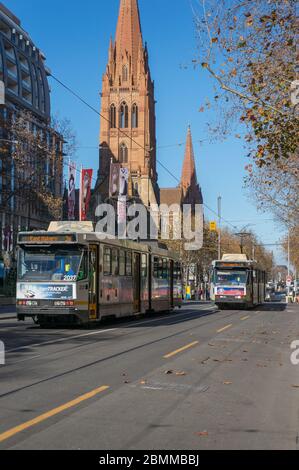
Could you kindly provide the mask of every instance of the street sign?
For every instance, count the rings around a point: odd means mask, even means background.
[[[0,80],[0,105],[5,105],[5,87],[4,82]]]
[[[287,276],[286,281],[287,288],[288,287],[290,287],[292,283],[292,276]]]
[[[212,231],[216,232],[217,230],[217,223],[215,221],[211,221],[213,222],[210,222],[210,231]]]

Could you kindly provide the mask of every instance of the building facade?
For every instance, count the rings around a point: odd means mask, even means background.
[[[100,133],[100,158],[98,182],[95,193],[101,194],[101,201],[107,200],[109,193],[109,175],[111,162],[118,163],[129,170],[129,194],[139,198],[145,206],[159,203],[158,176],[156,166],[156,129],[154,83],[151,78],[147,46],[143,42],[138,4],[136,0],[121,0],[115,40],[110,42],[108,62],[102,81]]]
[[[45,56],[36,46],[22,27],[20,20],[0,2],[0,84],[3,91],[0,107],[0,249],[4,252],[12,250],[18,230],[46,229],[49,221],[52,217],[47,204],[45,195],[59,199],[62,195],[63,189],[63,141],[61,136],[50,127],[50,91],[47,77],[50,73],[45,64]]]

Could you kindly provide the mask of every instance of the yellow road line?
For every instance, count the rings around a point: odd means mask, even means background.
[[[76,406],[82,402],[92,398],[102,392],[106,391],[110,386],[103,386],[98,388],[75,399],[67,403],[41,415],[33,419],[15,427],[1,434],[0,435],[0,443],[19,433],[44,421],[64,411]]]
[[[217,333],[220,333],[232,327],[233,325],[234,324],[230,324],[218,330]]]
[[[197,341],[195,341],[185,346],[170,353],[164,356],[164,359],[167,359],[172,357],[180,353],[180,352],[184,352],[186,350],[195,346],[200,343]]]
[[[242,318],[241,317],[241,321],[244,321],[250,318],[250,316],[246,316]]]

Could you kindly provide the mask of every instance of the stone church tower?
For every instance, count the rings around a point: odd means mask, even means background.
[[[119,163],[124,167],[128,168],[130,173],[129,195],[134,196],[142,201],[145,206],[159,202],[159,190],[157,182],[158,178],[156,167],[156,130],[154,84],[152,80],[149,67],[147,46],[143,42],[138,4],[136,0],[121,0],[115,40],[110,42],[107,68],[102,80],[101,107],[100,134],[100,161],[98,182],[95,190],[104,202],[109,196],[109,184],[110,162]]]

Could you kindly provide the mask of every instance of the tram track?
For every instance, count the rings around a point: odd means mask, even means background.
[[[258,446],[262,440],[268,446],[281,444],[285,447],[294,447],[298,429],[296,391],[291,384],[296,384],[296,371],[290,363],[288,340],[297,328],[296,317],[282,313],[283,308],[267,306],[248,311],[238,310],[213,313],[197,305],[175,315],[163,315],[143,321],[108,321],[108,327],[116,326],[113,334],[96,341],[97,334],[83,343],[77,338],[78,344],[68,344],[37,346],[32,354],[44,354],[31,363],[9,368],[2,378],[7,387],[0,396],[3,419],[1,425],[3,449],[58,449],[63,448],[98,449],[106,445],[129,449],[133,447],[143,448],[146,441],[153,448],[185,445],[198,450],[198,431],[207,430],[209,436],[200,445],[211,448],[217,442],[227,447],[227,436],[232,436],[238,446]],[[270,400],[269,390],[277,390]],[[106,388],[107,394],[96,394]]]
[[[2,394],[0,394],[0,399],[4,398],[42,384],[71,375],[103,363],[107,361],[112,360],[125,355],[139,350],[179,336],[195,330],[193,324],[192,326],[163,337],[135,346],[97,360],[86,363],[79,367],[73,368],[58,374],[52,375],[43,379],[9,391]],[[36,356],[32,358],[28,358],[28,360],[40,359],[41,357],[45,356],[49,357],[54,355],[72,351],[81,348],[95,345],[94,341],[87,344],[77,345],[67,349],[56,350],[52,352],[47,352],[43,355]],[[240,311],[232,311],[226,315],[216,319],[218,320],[224,320],[228,318],[240,313]],[[191,317],[185,318],[191,321],[200,318],[213,314],[212,312],[201,315],[196,314]],[[199,328],[211,325],[216,320],[215,318],[214,318],[209,321],[203,322],[195,328]],[[140,326],[146,322],[134,322],[134,324],[130,324],[125,328],[126,330],[134,326]],[[160,321],[168,317],[166,315],[157,319],[146,321],[149,323]],[[7,367],[19,364],[16,362],[14,363],[7,364]],[[167,326],[175,325],[179,322],[173,322]],[[188,312],[184,312],[183,317],[188,316]],[[71,340],[73,338],[71,337],[65,339]],[[27,371],[31,371],[29,367]],[[108,330],[101,330],[104,332]]]
[[[122,329],[122,325],[119,328],[103,329],[99,331],[92,332],[81,335],[71,336],[51,341],[47,341],[43,343],[36,344],[23,346],[6,351],[7,354],[15,353],[15,352],[33,348],[42,347],[59,343],[63,343],[63,341],[70,341],[76,339],[84,338],[95,335],[103,333],[109,333],[118,331]],[[94,340],[90,342],[73,346],[69,348],[65,349],[61,349],[50,352],[26,359],[21,361],[11,362],[8,363],[7,366],[12,366],[17,364],[23,362],[29,361],[33,359],[60,353],[67,352],[81,348],[87,347],[95,344]],[[190,321],[194,319],[201,318],[217,313],[217,311],[211,312],[200,315],[196,315],[186,318]],[[142,326],[144,323],[137,322],[123,327],[123,329],[127,330],[136,326]],[[223,319],[229,318],[237,313],[240,313],[240,311],[235,311],[231,313],[220,318]],[[149,323],[163,320],[168,317],[166,315],[158,319],[150,320],[149,319]],[[182,320],[178,321],[170,322],[166,326],[173,326],[177,324],[182,322]],[[205,322],[200,326],[205,326],[210,324],[212,322]],[[188,332],[190,329],[181,331],[181,333]],[[184,315],[184,319],[187,314],[187,311]],[[137,333],[135,331],[131,333]]]

